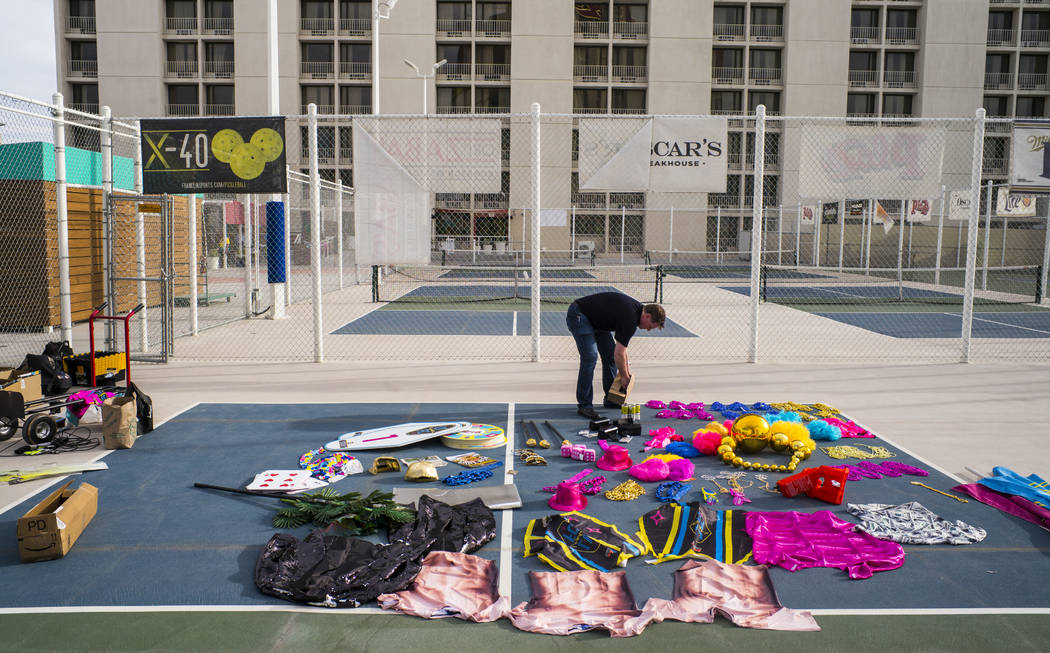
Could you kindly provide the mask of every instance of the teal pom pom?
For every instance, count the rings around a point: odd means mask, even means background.
[[[840,428],[829,423],[823,420],[816,420],[806,424],[811,437],[815,440],[833,441],[841,438],[842,436]]]
[[[800,423],[803,421],[801,416],[799,413],[790,411],[783,411],[779,412],[774,412],[768,413],[765,417],[767,421],[771,424],[778,421]]]

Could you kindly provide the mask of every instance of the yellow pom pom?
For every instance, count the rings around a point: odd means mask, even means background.
[[[703,429],[703,430],[716,432],[722,435],[726,435],[730,432],[723,425],[717,422],[712,421],[707,424]]]

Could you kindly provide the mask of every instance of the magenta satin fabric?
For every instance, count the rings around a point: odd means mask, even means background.
[[[1050,511],[1022,497],[998,492],[978,483],[973,484],[963,484],[952,488],[951,490],[967,494],[981,502],[1050,530]]]
[[[792,512],[748,512],[746,518],[747,533],[753,538],[753,558],[756,563],[777,565],[791,571],[814,567],[832,567],[846,570],[852,579],[870,578],[874,572],[896,569],[904,563],[904,551],[900,544],[878,539],[865,533],[853,532],[855,524],[836,518],[828,509],[811,514]]]

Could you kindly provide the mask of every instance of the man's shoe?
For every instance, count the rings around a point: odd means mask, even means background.
[[[621,405],[608,401],[604,401],[603,403],[603,407],[605,408],[614,409],[618,409],[622,408]]]
[[[585,417],[589,419],[599,419],[601,416],[595,411],[593,407],[588,406],[586,407],[580,407],[577,411],[578,415]]]

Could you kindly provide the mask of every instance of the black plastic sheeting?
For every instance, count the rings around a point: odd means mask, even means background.
[[[264,593],[292,601],[334,608],[353,608],[374,600],[378,595],[407,589],[420,571],[423,558],[431,551],[473,553],[495,537],[495,517],[479,498],[453,507],[424,495],[420,500],[416,520],[403,525],[389,534],[389,544],[380,544],[354,537],[327,534],[323,529],[315,530],[301,541],[292,535],[277,533],[266,544],[257,561],[255,571],[256,586]]]

